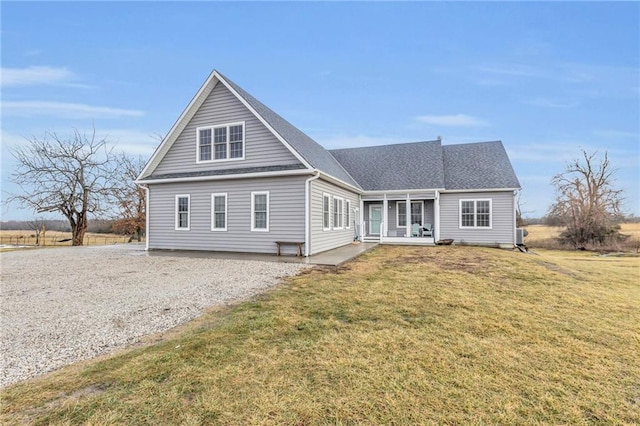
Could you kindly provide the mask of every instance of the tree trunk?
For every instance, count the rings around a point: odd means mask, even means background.
[[[87,230],[88,225],[86,218],[86,214],[79,214],[74,228],[72,225],[72,246],[82,246],[83,244],[84,236]]]

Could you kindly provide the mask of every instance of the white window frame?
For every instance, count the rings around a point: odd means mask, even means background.
[[[492,199],[482,198],[484,199],[459,199],[459,229],[492,229],[493,212],[492,205]],[[477,226],[477,217],[478,213],[477,208],[477,202],[488,201],[489,203],[489,226]],[[474,226],[463,226],[462,221],[462,206],[463,202],[473,202],[473,218]]]
[[[401,200],[403,201],[397,201],[396,206],[396,228],[406,228],[406,225],[403,226],[399,225],[400,220],[399,207],[400,204],[405,204],[406,206],[406,200]],[[412,199],[411,204],[421,204],[421,218],[422,226],[424,226],[425,218],[425,208],[424,201],[420,200],[413,200]],[[406,217],[406,214],[401,215]],[[411,218],[411,212],[409,212],[410,216]]]
[[[331,228],[332,204],[331,199],[331,195],[323,192],[322,197],[322,221],[323,231],[329,231]],[[325,217],[325,213],[324,206],[325,198],[327,201],[327,210],[326,214],[328,215],[327,225],[325,228],[325,220],[324,222]]]
[[[190,198],[190,194],[179,194],[175,196],[175,231],[190,231],[190,219],[191,213]],[[187,227],[180,227],[179,212],[178,210],[179,206],[179,198],[187,198]]]
[[[239,161],[245,159],[246,151],[246,134],[245,121],[240,122],[226,123],[218,125],[196,127],[196,164],[218,162]],[[231,126],[242,126],[242,148],[242,156],[231,158],[231,151],[230,130]],[[215,130],[220,128],[226,128],[227,139],[226,142],[226,158],[219,159],[215,159]],[[200,131],[211,129],[211,159],[206,160],[200,159]]]
[[[227,231],[228,211],[228,193],[211,193],[211,231],[218,232],[223,231]],[[216,215],[215,206],[215,197],[224,197],[224,227],[220,228],[216,228],[215,213]]]
[[[333,220],[334,224],[333,230],[340,230],[344,229],[344,198],[333,196],[333,211],[334,218]],[[338,220],[336,222],[336,215]]]
[[[351,201],[347,199],[346,201],[345,199],[345,225],[346,229],[350,229],[351,228],[350,224],[351,220]]]
[[[269,191],[258,191],[254,192],[251,192],[251,232],[269,232],[270,212],[270,198]],[[255,228],[255,199],[256,195],[266,195],[266,228]]]

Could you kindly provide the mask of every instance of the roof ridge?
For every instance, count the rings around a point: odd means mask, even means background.
[[[343,150],[360,149],[382,147],[396,146],[409,145],[418,144],[437,143],[442,141],[435,139],[437,140],[420,141],[410,142],[392,143],[376,145],[371,145],[358,147],[344,148],[339,148],[328,150],[330,152]]]
[[[502,140],[493,140],[491,141],[480,141],[474,142],[456,143],[444,145],[442,145],[443,147],[460,146],[472,145],[487,144],[498,143],[502,144]]]

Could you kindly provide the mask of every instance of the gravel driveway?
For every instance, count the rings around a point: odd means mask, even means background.
[[[0,321],[0,352],[2,356],[0,387],[36,376],[82,359],[87,359],[136,342],[146,335],[167,330],[201,315],[204,308],[244,299],[278,283],[281,277],[296,274],[308,266],[301,264],[172,256],[150,256],[138,245],[97,246],[15,251],[1,254]]]

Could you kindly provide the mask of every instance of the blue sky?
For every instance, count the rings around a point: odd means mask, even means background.
[[[17,188],[7,181],[14,164],[8,148],[25,143],[25,137],[42,136],[47,129],[63,134],[94,127],[122,151],[149,156],[214,67],[329,149],[425,140],[442,136],[444,144],[503,140],[522,185],[522,207],[527,217],[543,216],[554,198],[550,178],[563,169],[567,161],[580,156],[580,149],[607,151],[617,172],[617,185],[626,192],[625,210],[640,216],[640,18],[639,2],[416,3],[359,3],[85,2],[1,2],[2,83],[2,199]],[[30,219],[34,213],[2,204],[1,219]]]

